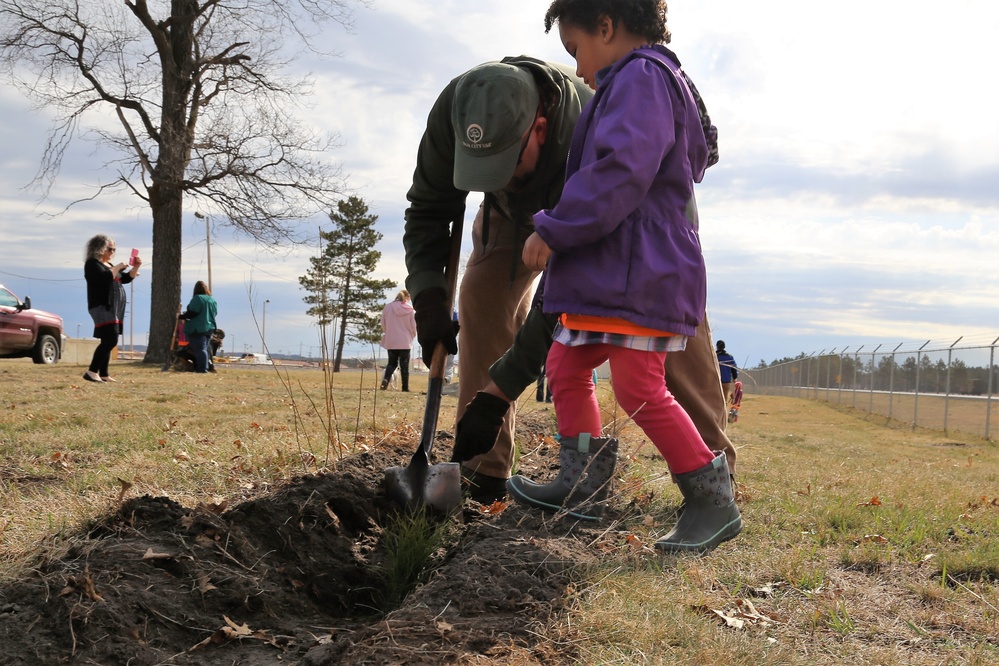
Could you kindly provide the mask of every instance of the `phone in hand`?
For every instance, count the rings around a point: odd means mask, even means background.
[[[136,248],[132,248],[130,258],[128,264],[130,266],[135,266],[135,261],[140,251]]]

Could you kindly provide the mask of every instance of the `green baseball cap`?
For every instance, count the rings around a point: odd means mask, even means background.
[[[491,62],[475,67],[464,74],[457,83],[452,111],[452,122],[455,133],[455,152],[453,181],[456,188],[467,191],[490,192],[502,190],[511,180],[516,169],[524,135],[535,119],[539,104],[539,95],[535,81],[527,71],[515,66],[498,62]]]

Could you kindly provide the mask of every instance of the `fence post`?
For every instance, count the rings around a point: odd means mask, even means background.
[[[826,380],[825,393],[827,402],[831,402],[830,398],[831,382],[830,384],[831,376],[831,372],[832,356],[835,352],[836,348],[832,348],[829,353],[829,357],[827,360],[827,367]]]
[[[849,347],[844,347],[839,354],[839,361],[837,377],[837,389],[838,403],[842,404],[842,398],[843,384],[842,380],[843,362],[843,356],[848,348]]]
[[[993,389],[994,363],[995,351],[996,343],[999,342],[999,336],[990,344],[990,357],[988,371],[986,406],[985,439],[990,440],[990,427],[991,405]]]
[[[854,353],[855,355],[855,359],[853,377],[852,400],[851,405],[852,409],[856,407],[857,378],[857,372],[859,364],[859,354],[865,345],[861,345]]]
[[[815,357],[817,364],[815,380],[815,400],[819,400],[819,387],[821,372],[821,359],[823,354],[825,350],[821,349]]]
[[[893,407],[893,398],[894,376],[895,365],[897,365],[896,360],[896,353],[903,343],[901,343],[892,351],[892,363],[890,369],[889,392],[889,400],[888,419],[892,419]]]
[[[876,352],[884,345],[880,344],[872,351],[871,368],[869,382],[869,404],[868,413],[872,414],[873,412],[874,377],[875,359]]]
[[[919,379],[921,363],[921,354],[922,350],[931,341],[929,340],[917,349],[915,386],[914,389],[914,411],[913,422],[911,428],[913,430],[918,426],[918,410],[919,388]]]
[[[802,381],[801,383],[804,389],[804,396],[807,400],[809,396],[810,374],[810,368],[811,354],[801,361],[805,364],[806,373],[802,374]],[[799,398],[801,394],[799,390]]]
[[[953,348],[964,336],[960,336],[948,349],[948,358],[945,385],[945,402],[943,427],[945,435],[948,431],[949,399],[950,398],[951,388],[950,384],[951,374],[952,354]]]

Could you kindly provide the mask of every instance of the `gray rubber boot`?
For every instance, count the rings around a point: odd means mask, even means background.
[[[655,543],[655,547],[667,553],[694,552],[701,553],[714,549],[721,543],[738,535],[742,528],[742,519],[734,498],[734,489],[725,454],[716,452],[716,458],[710,463],[700,469],[676,476],[676,482],[684,498],[683,512],[673,530]]]
[[[611,438],[592,438],[586,432],[575,438],[563,437],[560,443],[560,467],[558,475],[548,484],[538,484],[521,475],[515,475],[507,481],[507,489],[511,497],[518,502],[546,510],[565,511],[572,517],[596,521],[603,512],[603,502],[609,493],[617,463],[618,440]]]

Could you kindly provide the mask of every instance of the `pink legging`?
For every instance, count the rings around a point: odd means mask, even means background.
[[[551,347],[545,366],[551,389],[560,435],[574,437],[584,432],[597,436],[602,432],[600,412],[592,379],[592,370],[609,359],[615,397],[619,405],[642,429],[663,456],[673,474],[681,474],[701,468],[711,462],[714,456],[698,433],[689,416],[674,398],[665,385],[664,366],[666,353],[639,351],[606,344],[598,344],[569,347],[556,342]]]

